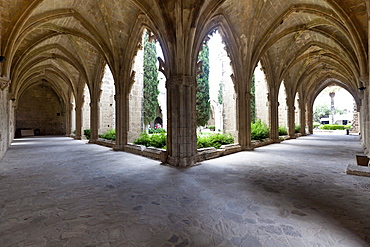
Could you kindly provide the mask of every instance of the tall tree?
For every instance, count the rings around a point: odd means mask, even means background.
[[[253,123],[256,121],[256,107],[255,90],[255,76],[253,73],[251,84],[251,97],[252,95],[251,100],[251,119]]]
[[[149,36],[148,32],[145,32],[144,37],[144,74],[143,97],[143,102],[144,122],[145,126],[155,119],[158,106],[158,97],[159,93],[158,86],[159,82],[158,77],[158,72],[156,63],[157,61],[157,57],[155,41],[149,42]]]
[[[197,126],[205,126],[210,118],[210,106],[209,83],[209,48],[206,42],[201,52],[199,53],[198,60],[202,62],[202,69],[203,73],[199,74],[197,77],[197,82],[196,103],[196,118]]]

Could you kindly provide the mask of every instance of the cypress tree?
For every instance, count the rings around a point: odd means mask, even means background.
[[[199,74],[197,78],[197,82],[196,103],[196,116],[197,126],[205,126],[210,118],[210,106],[209,83],[209,48],[206,42],[201,52],[199,53],[198,60],[202,62],[202,67],[203,73]]]
[[[144,76],[143,95],[144,99],[143,100],[144,124],[146,126],[155,119],[158,106],[158,97],[159,93],[158,86],[159,82],[158,77],[158,73],[156,64],[157,60],[156,47],[154,40],[153,43],[149,42],[149,36],[148,32],[145,32],[144,37]]]
[[[251,97],[252,95],[251,100],[251,119],[253,123],[256,121],[256,107],[255,90],[255,76],[253,73],[251,84]]]

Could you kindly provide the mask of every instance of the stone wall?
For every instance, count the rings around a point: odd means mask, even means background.
[[[30,128],[34,130],[39,129],[41,135],[61,135],[65,134],[65,124],[66,119],[59,97],[51,87],[46,84],[40,84],[32,87],[23,94],[19,100],[16,115],[16,128]]]
[[[6,89],[4,90],[0,90],[0,141],[0,160],[2,159],[5,154],[12,139],[9,135],[10,130],[9,127],[10,127],[9,122],[9,101],[7,100],[8,90]]]

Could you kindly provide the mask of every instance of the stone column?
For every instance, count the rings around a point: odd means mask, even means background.
[[[244,150],[248,151],[253,150],[251,143],[251,102],[252,96],[250,92],[249,91],[245,92],[246,91],[242,90],[241,91],[237,93],[237,117],[238,125],[237,123],[239,144],[241,146],[242,150]]]
[[[313,134],[313,105],[310,103],[308,103],[307,106],[307,122],[308,130],[309,134]]]
[[[115,96],[116,106],[116,142],[114,147],[113,148],[114,151],[124,151],[124,148],[127,143],[128,137],[127,132],[128,134],[129,127],[128,129],[129,121],[129,94],[125,94],[123,93],[117,92]]]
[[[279,116],[278,109],[279,107],[278,96],[276,92],[276,90],[270,90],[270,92],[268,96],[269,104],[269,109],[270,129],[270,139],[272,139],[272,141],[276,143],[280,142],[279,137],[279,133],[278,129],[279,125]]]
[[[72,116],[73,107],[71,103],[68,101],[65,108],[66,110],[65,109],[66,119],[66,134],[64,134],[68,137],[71,136]]]
[[[303,99],[301,97],[299,100],[300,116],[300,132],[302,136],[306,136],[306,107]]]
[[[76,121],[76,132],[75,139],[80,140],[82,135],[82,128],[83,114],[82,110],[84,103],[84,96],[82,95],[78,95],[76,99],[76,109],[75,107],[76,115],[75,113]]]
[[[99,100],[94,97],[94,95],[90,103],[90,138],[89,143],[96,143],[97,139],[98,139],[99,121],[100,117]]]
[[[288,134],[291,139],[295,139],[296,138],[295,131],[295,107],[294,100],[296,100],[292,97],[288,96],[286,99],[288,110],[287,112],[288,116]]]
[[[168,163],[173,166],[184,167],[195,165],[196,161],[197,148],[196,123],[196,79],[192,76],[184,76],[181,75],[177,76],[170,76],[166,84],[167,89],[168,121],[167,147],[168,155]]]

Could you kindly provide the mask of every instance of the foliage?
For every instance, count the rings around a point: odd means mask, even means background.
[[[279,136],[286,135],[288,134],[287,129],[285,126],[279,126],[278,129],[279,132]]]
[[[210,125],[208,128],[212,131],[215,131],[215,126],[214,125]]]
[[[221,147],[223,145],[230,144],[234,143],[234,139],[232,135],[230,134],[222,134],[219,133],[215,134],[206,134],[198,135],[197,145],[198,147],[199,148],[214,147],[217,149]]]
[[[253,73],[251,84],[251,118],[252,122],[255,122],[256,120],[256,107],[255,90],[255,76]]]
[[[202,62],[202,69],[203,73],[199,74],[197,78],[196,104],[196,118],[197,126],[205,126],[210,118],[210,106],[209,83],[209,48],[206,42],[201,52],[199,53],[198,60]]]
[[[346,126],[345,124],[345,129],[351,129],[352,127],[352,125],[351,124],[347,124]]]
[[[344,130],[346,126],[345,125],[329,124],[325,124],[327,125],[322,125],[320,128],[324,130]]]
[[[313,124],[313,128],[316,128],[320,126],[321,124],[317,122],[314,122]]]
[[[150,128],[149,127],[148,132],[149,134],[153,134],[166,133],[166,130],[162,128],[156,128],[158,129]]]
[[[158,86],[159,82],[158,77],[158,72],[156,62],[157,64],[157,58],[155,40],[153,43],[149,42],[149,35],[147,31],[144,36],[144,76],[143,95],[144,99],[143,101],[144,123],[146,127],[156,116],[156,111],[158,107],[158,97],[159,93]]]
[[[326,105],[320,105],[316,106],[314,113],[314,121],[316,122],[320,122],[320,119],[323,118],[328,118],[331,113],[331,109],[330,109],[329,105],[325,104]],[[342,115],[344,112],[344,111],[339,109],[335,109],[334,114],[338,114]]]
[[[261,140],[265,139],[269,137],[269,128],[266,123],[264,123],[259,119],[252,123],[251,128],[251,139],[254,140]]]
[[[295,133],[299,133],[301,128],[300,125],[295,125]]]
[[[134,141],[134,144],[143,145],[147,147],[149,147],[164,148],[166,145],[166,134],[163,133],[159,134],[154,134],[150,135],[145,133],[142,133],[139,138]]]
[[[84,132],[85,137],[88,139],[90,139],[91,132],[90,129],[85,129]]]
[[[105,133],[101,135],[98,136],[101,138],[103,138],[109,140],[115,141],[116,139],[116,133],[115,129],[111,129],[109,130]]]
[[[330,108],[329,106],[325,104],[326,105],[320,105],[316,106],[314,113],[314,121],[316,122],[320,122],[320,119],[324,117],[329,117],[330,113]]]
[[[218,102],[221,106],[223,103],[223,86],[222,82],[219,83],[218,98]]]

